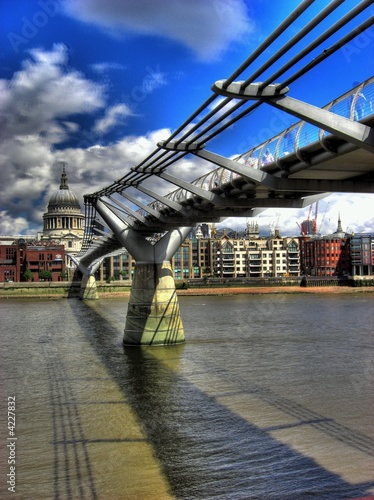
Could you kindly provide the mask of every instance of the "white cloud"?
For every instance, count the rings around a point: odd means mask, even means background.
[[[30,51],[31,57],[24,62],[20,70],[9,80],[0,80],[0,125],[1,129],[0,158],[1,177],[0,190],[2,217],[0,232],[14,232],[17,227],[27,231],[26,219],[33,226],[42,224],[41,216],[46,207],[43,197],[49,183],[57,178],[52,173],[56,154],[53,150],[53,145],[62,143],[78,131],[78,124],[70,120],[69,116],[79,114],[88,114],[103,107],[105,103],[104,88],[88,80],[79,72],[67,69],[68,54],[65,45],[58,44],[50,51],[35,49]],[[13,219],[14,225],[8,224]]]
[[[0,235],[21,234],[25,234],[24,231],[28,229],[29,223],[25,218],[21,217],[17,217],[15,218],[5,210],[1,210],[0,213]]]
[[[0,218],[0,234],[28,233],[31,227],[42,227],[42,216],[46,209],[50,196],[58,189],[61,172],[60,161],[65,161],[70,189],[76,193],[83,209],[83,195],[92,193],[99,190],[124,176],[132,166],[136,165],[154,151],[157,143],[169,137],[171,130],[161,129],[142,136],[128,136],[109,146],[93,145],[88,148],[68,148],[64,150],[52,151],[48,143],[37,136],[22,137],[14,140],[15,144],[8,144],[10,149],[11,166],[2,162],[2,185],[0,189],[3,209]],[[334,194],[319,202],[318,227],[323,223],[321,229],[322,235],[336,231],[339,212],[344,230],[348,228],[353,232],[374,232],[374,217],[370,217],[374,199],[373,195],[348,194]],[[309,207],[302,209],[267,209],[256,218],[263,233],[268,232],[270,224],[279,219],[279,229],[283,236],[297,235],[299,231],[297,225],[308,216]],[[204,160],[191,156],[171,165],[169,173],[188,180],[195,179],[207,172],[212,166]],[[154,191],[165,194],[177,188],[156,177],[152,177],[146,184]],[[245,218],[229,218],[220,225],[244,230],[246,222]],[[149,199],[135,189],[131,192],[144,202],[149,203]],[[3,144],[0,148],[0,157],[4,158]]]
[[[76,71],[63,69],[62,64],[67,62],[68,53],[64,44],[56,44],[51,51],[44,51],[40,49],[34,49],[30,51],[32,58],[25,61],[20,71],[16,72],[11,80],[0,80],[1,95],[0,108],[0,115],[2,123],[2,137],[12,137],[16,135],[25,135],[43,133],[51,130],[51,126],[56,124],[57,119],[75,114],[90,113],[102,108],[105,104],[104,93],[104,88],[84,78],[82,74]],[[56,141],[61,142],[62,127],[59,128]]]
[[[243,42],[247,34],[251,32],[253,28],[247,12],[247,8],[244,0],[176,0],[162,4],[153,0],[128,0],[121,2],[114,0],[65,0],[64,4],[65,10],[68,14],[82,21],[95,24],[112,33],[118,35],[129,33],[160,36],[168,38],[185,45],[203,60],[217,59],[227,48],[233,42]]]
[[[104,73],[110,70],[121,70],[126,69],[126,66],[118,63],[112,62],[104,62],[100,63],[97,63],[90,66],[92,70],[98,73]]]
[[[94,132],[99,134],[103,134],[107,132],[113,128],[125,118],[133,115],[132,111],[126,104],[122,103],[113,106],[107,109],[104,116],[96,121],[94,127]]]

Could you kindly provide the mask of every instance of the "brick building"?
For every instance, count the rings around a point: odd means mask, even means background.
[[[350,238],[342,229],[340,217],[339,216],[337,231],[332,234],[324,236],[312,236],[308,235],[299,237],[300,245],[300,259],[301,273],[308,276],[339,276],[351,274]]]
[[[12,281],[16,282],[27,281],[27,273],[30,277],[30,280],[36,282],[48,279],[52,281],[62,281],[66,279],[65,252],[64,246],[56,244],[53,242],[29,242],[23,239],[20,239],[11,244],[0,244],[0,281],[7,282]]]

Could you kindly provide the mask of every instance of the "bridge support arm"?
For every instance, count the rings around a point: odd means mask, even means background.
[[[95,203],[96,209],[119,240],[134,258],[136,262],[133,277],[124,332],[123,345],[168,345],[181,343],[185,340],[183,327],[173,273],[171,266],[171,259],[193,227],[184,227],[166,232],[160,240],[153,245],[144,237],[133,229],[129,227],[102,202],[98,199]]]
[[[191,230],[191,227],[184,227],[177,230],[169,231],[154,245],[154,255],[152,261],[136,261],[130,297],[129,301],[123,340],[124,345],[166,345],[182,343],[185,339],[183,327],[173,273],[170,260]]]
[[[308,103],[286,96],[269,98],[265,100],[268,104],[290,113],[295,116],[315,125],[327,131],[336,136],[356,145],[361,148],[374,153],[374,130],[370,127],[359,122],[353,121],[324,109],[319,108]]]
[[[82,278],[79,298],[82,300],[93,300],[98,299],[97,284],[96,285],[95,273],[99,267],[103,260],[103,257],[97,260],[89,266],[86,266],[72,255],[70,257],[77,266],[77,267],[82,274]]]
[[[289,89],[285,87],[278,91],[278,84],[273,84],[263,87],[260,82],[252,83],[244,87],[243,86],[245,82],[236,82],[226,85],[224,80],[219,80],[212,85],[212,90],[217,94],[244,100],[254,100],[265,102],[270,105],[287,112],[330,133],[367,151],[374,152],[374,131],[371,127],[336,114],[329,111],[285,95]]]

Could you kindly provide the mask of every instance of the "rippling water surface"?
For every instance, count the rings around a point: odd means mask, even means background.
[[[0,302],[1,332],[1,455],[2,471],[1,498],[34,499],[269,499],[348,499],[374,495],[373,325],[374,321],[373,294],[268,295],[211,297],[179,297],[187,341],[185,346],[123,349],[121,343],[128,299],[107,299],[85,303],[77,300],[4,300]],[[16,397],[16,494],[7,491],[8,461],[6,407],[8,397]]]

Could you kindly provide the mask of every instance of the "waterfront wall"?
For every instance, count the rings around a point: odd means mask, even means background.
[[[28,283],[23,282],[15,283],[0,283],[0,299],[3,298],[79,298],[80,294],[81,284],[80,280],[75,282],[50,282]],[[109,284],[101,282],[98,282],[97,287],[99,295],[114,294],[119,293],[130,292],[131,284],[132,283],[123,281],[124,282],[116,282]]]
[[[228,279],[214,278],[207,278],[188,280],[176,280],[177,291],[206,289],[236,289],[245,288],[258,289],[266,287],[279,289],[290,287],[296,290],[301,288],[325,288],[330,287],[361,288],[374,287],[374,276],[363,277],[359,276],[342,280],[334,277],[303,277],[267,278],[232,278]],[[80,280],[72,282],[50,282],[28,283],[24,282],[16,283],[0,283],[0,298],[79,298],[81,284]],[[97,282],[98,297],[109,297],[119,295],[130,295],[131,281],[123,280],[109,283],[103,282]]]

